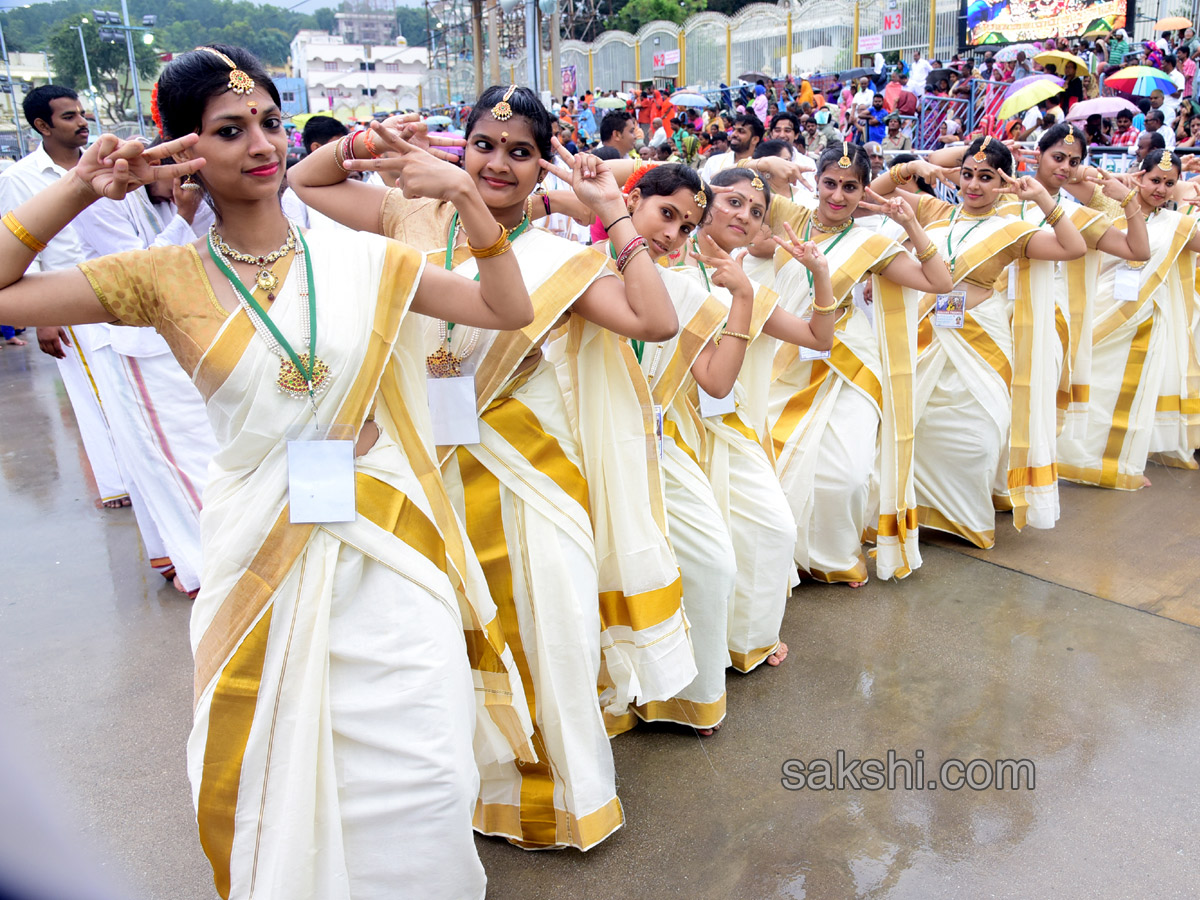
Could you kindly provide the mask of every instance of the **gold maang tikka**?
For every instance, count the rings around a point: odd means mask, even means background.
[[[701,211],[705,210],[708,203],[707,196],[703,182],[702,183],[702,188],[694,194],[693,199],[694,201]]]
[[[754,176],[750,182],[751,187],[755,190],[760,192],[764,192],[764,183],[759,174],[755,173]]]
[[[987,147],[990,143],[992,138],[989,134],[985,139],[979,150],[971,158],[977,163],[984,163],[987,159],[985,151]]]
[[[238,95],[245,95],[251,93],[255,88],[255,83],[249,75],[238,68],[235,62],[227,55],[211,47],[201,46],[194,49],[198,51],[204,51],[216,56],[230,67],[230,73],[228,83],[228,89]]]
[[[503,96],[501,100],[494,105],[491,110],[491,114],[495,120],[502,122],[506,121],[511,118],[513,114],[513,110],[508,101],[518,87],[513,83]]]
[[[843,169],[849,169],[853,164],[848,152],[848,142],[843,141],[843,155],[838,161],[838,166]]]
[[[1173,168],[1174,164],[1170,151],[1163,150],[1157,167],[1164,172],[1169,171]]]
[[[1063,143],[1070,145],[1074,144],[1076,141],[1073,130],[1071,130],[1063,139]]]

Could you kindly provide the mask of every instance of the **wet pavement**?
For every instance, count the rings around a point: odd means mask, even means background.
[[[998,517],[998,548],[981,553],[949,539],[926,542],[924,567],[902,584],[872,582],[862,589],[802,585],[789,605],[784,634],[792,653],[783,667],[729,678],[729,720],[715,737],[701,740],[678,729],[639,728],[613,742],[627,825],[594,851],[527,853],[491,838],[478,840],[494,899],[613,898],[1192,898],[1200,895],[1200,795],[1195,788],[1200,771],[1200,473],[1149,467],[1153,488],[1132,494],[1064,486],[1062,520],[1055,531],[1015,533],[1007,516]],[[33,773],[16,776],[55,799],[72,828],[127,897],[185,900],[216,897],[196,835],[183,758],[191,711],[190,604],[147,566],[130,510],[96,510],[72,417],[53,362],[32,347],[0,349],[0,539],[5,565],[0,587],[0,750],[20,734]],[[891,750],[901,759],[923,762],[926,784],[947,760],[1030,760],[1035,768],[1033,789],[1010,790],[923,789],[786,789],[782,781],[817,760],[882,758]],[[978,763],[970,773],[981,783],[988,771]]]

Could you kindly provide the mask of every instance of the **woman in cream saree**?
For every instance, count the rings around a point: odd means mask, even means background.
[[[1037,510],[1033,517],[1053,525],[1058,505],[1054,459],[1057,381],[1052,272],[1050,265],[1031,265],[1019,285],[1011,325],[1005,297],[993,290],[1002,271],[1016,259],[1065,260],[1081,257],[1087,247],[1070,217],[1053,202],[1043,186],[1031,178],[1011,179],[1012,156],[1005,146],[984,137],[968,147],[959,175],[963,206],[903,193],[934,242],[944,247],[957,288],[966,294],[962,328],[934,326],[935,296],[921,300],[916,379],[914,468],[920,524],[957,535],[985,549],[994,543],[995,495],[1011,494],[1015,522],[1032,506]],[[1054,231],[1040,231],[1033,222],[994,214],[1002,189],[1036,203]],[[917,177],[945,179],[948,174],[927,162],[908,162],[873,182],[878,193],[891,193],[898,182]]]
[[[166,133],[188,135],[153,148],[103,135],[69,175],[15,211],[0,260],[0,307],[31,323],[114,322],[157,328],[204,398],[219,445],[201,516],[204,568],[192,623],[197,710],[187,753],[201,840],[222,898],[264,896],[343,900],[394,896],[397,883],[431,896],[482,898],[486,883],[469,833],[476,779],[470,744],[486,745],[494,756],[533,758],[519,677],[477,565],[472,561],[431,459],[430,424],[422,412],[421,356],[400,337],[407,311],[447,309],[482,326],[518,327],[530,317],[529,301],[508,253],[495,258],[478,286],[426,268],[416,252],[381,238],[293,232],[279,208],[278,191],[286,147],[277,91],[257,61],[239,48],[219,46],[181,55],[162,72],[158,95]],[[75,269],[21,278],[38,235],[51,237],[97,194],[120,200],[127,188],[205,167],[202,179],[217,208],[239,213],[216,227],[202,256],[196,246],[158,248],[101,258]],[[358,445],[336,446],[353,491],[349,521],[291,522],[292,501],[315,486],[290,468],[289,457],[319,426],[330,441],[344,436]],[[448,188],[476,229],[491,219],[479,200]],[[219,246],[250,248],[250,259],[274,255],[274,266],[223,257]],[[274,348],[255,330],[269,320],[282,338]],[[166,153],[189,162],[156,170],[152,161]],[[334,304],[350,279],[354,300]],[[475,722],[473,692],[485,714]],[[270,250],[285,234],[287,251]]]
[[[917,291],[945,289],[950,283],[946,265],[912,215],[906,215],[893,203],[878,207],[865,198],[870,162],[862,149],[847,144],[824,152],[817,171],[818,207],[811,211],[776,196],[769,219],[777,233],[786,228],[819,245],[828,257],[837,312],[833,348],[826,358],[780,346],[772,357],[765,411],[776,469],[798,524],[794,557],[802,574],[824,582],[860,585],[869,577],[862,546],[864,536],[876,538],[876,571],[882,578],[904,577],[920,565],[913,499],[911,394]],[[772,283],[788,311],[801,315],[812,307],[812,282],[803,268],[779,251]],[[923,259],[918,263],[892,239],[854,224],[853,215],[861,207],[871,212],[889,211]],[[873,323],[853,301],[853,287],[869,278],[873,284]],[[881,512],[876,520],[869,517],[876,504]]]
[[[1064,479],[1114,489],[1137,490],[1147,483],[1143,472],[1148,458],[1172,467],[1196,468],[1193,452],[1200,444],[1200,372],[1194,335],[1196,302],[1195,269],[1200,242],[1195,218],[1162,208],[1174,192],[1180,173],[1178,157],[1168,151],[1154,150],[1144,159],[1136,184],[1139,202],[1151,211],[1146,222],[1152,250],[1149,262],[1135,268],[1116,258],[1105,260],[1098,275],[1091,349],[1091,381],[1088,392],[1086,429],[1081,437],[1059,440],[1060,474]],[[1118,219],[1117,228],[1128,224]]]
[[[479,438],[438,448],[443,479],[483,567],[517,662],[535,725],[536,764],[481,759],[476,828],[528,848],[593,847],[623,824],[605,718],[623,716],[631,700],[664,699],[694,678],[695,670],[680,604],[679,573],[661,522],[651,516],[651,500],[661,496],[656,467],[647,466],[649,407],[637,396],[615,330],[650,338],[675,331],[675,318],[650,258],[631,261],[628,294],[603,255],[529,226],[529,196],[551,151],[549,117],[532,92],[514,87],[485,90],[468,120],[465,166],[499,220],[512,227],[513,246],[536,311],[533,323],[518,332],[498,333],[431,320],[421,323],[419,339],[433,370],[451,360],[463,375],[473,375]],[[298,167],[293,185],[304,202],[350,226],[381,231],[422,248],[432,263],[473,278],[476,268],[448,205],[408,198],[458,170],[407,150],[404,123],[394,120],[371,136],[395,155],[369,163],[405,177],[407,190],[387,192],[344,179],[334,147],[323,148]],[[554,367],[542,357],[541,346],[551,329],[572,311],[568,328],[582,374],[570,391],[571,415]],[[617,221],[623,208],[612,178],[575,179],[606,221]],[[357,137],[352,157],[368,157],[366,137]]]

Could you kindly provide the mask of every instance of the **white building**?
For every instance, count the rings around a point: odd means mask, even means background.
[[[292,75],[304,80],[309,92],[309,112],[332,115],[343,121],[369,119],[374,113],[418,108],[421,104],[421,83],[428,70],[428,50],[423,47],[409,47],[402,36],[393,45],[347,44],[341,36],[314,30],[301,30],[291,42]]]

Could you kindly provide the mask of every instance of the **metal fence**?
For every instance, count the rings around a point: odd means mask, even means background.
[[[607,31],[590,43],[564,40],[560,52],[560,65],[576,67],[578,89],[620,90],[624,82],[662,77],[703,89],[735,84],[742,73],[757,72],[779,79],[791,74],[838,71],[856,65],[860,47],[873,47],[876,36],[883,52],[898,51],[908,58],[915,49],[948,59],[957,47],[959,0],[807,0],[780,0],[776,3],[752,3],[731,17],[715,12],[700,12],[679,25],[664,21],[651,21],[634,33]],[[473,66],[469,59],[443,53],[433,53],[430,71],[424,86],[425,102],[468,101],[474,97]],[[511,74],[517,83],[524,81],[524,68],[507,59],[501,61],[502,78]],[[903,26],[884,35],[884,16],[893,30],[898,15]]]

